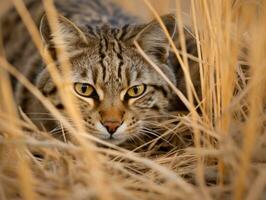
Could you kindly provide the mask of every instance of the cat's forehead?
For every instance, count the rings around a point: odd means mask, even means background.
[[[74,59],[73,64],[73,68],[74,76],[78,79],[85,80],[83,81],[88,81],[88,79],[93,83],[101,83],[105,84],[110,83],[120,85],[128,85],[133,82],[145,75],[146,69],[142,67],[145,63],[136,55],[135,57],[133,53],[131,57],[123,52],[119,53],[114,51],[112,52],[106,52],[108,51],[101,52],[99,48],[98,51],[83,53],[83,55]]]
[[[87,82],[90,81],[90,83],[99,83],[106,84],[119,85],[123,86],[129,84],[137,78],[140,78],[143,73],[144,69],[142,71],[141,67],[143,64],[141,59],[133,52],[130,53],[130,50],[126,50],[121,47],[118,47],[118,45],[114,40],[108,44],[100,44],[91,49],[89,49],[73,59],[72,59],[74,75],[76,79],[80,79]]]
[[[93,45],[89,47],[83,52],[82,56],[75,58],[74,67],[74,81],[85,82],[95,85],[99,85],[103,88],[114,93],[131,86],[139,84],[159,84],[160,80],[154,78],[156,74],[137,51],[133,44],[129,44],[119,39],[121,36],[120,29],[107,27],[102,29],[101,29],[96,38]]]

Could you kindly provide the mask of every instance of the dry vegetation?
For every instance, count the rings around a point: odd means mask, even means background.
[[[144,148],[132,151],[106,144],[87,134],[79,123],[79,113],[72,105],[73,97],[64,98],[67,109],[76,125],[71,125],[41,94],[34,86],[11,66],[2,55],[0,59],[0,196],[0,200],[15,199],[104,199],[237,199],[266,199],[266,83],[266,1],[252,0],[191,0],[189,4],[179,6],[179,1],[157,1],[139,0],[120,1],[120,3],[132,12],[148,18],[152,16],[158,18],[158,13],[175,12],[179,25],[181,49],[176,49],[171,41],[172,50],[178,58],[182,66],[187,83],[188,98],[184,97],[177,88],[172,87],[176,93],[184,102],[191,111],[187,114],[177,114],[170,120],[161,124],[168,129],[160,138],[153,141]],[[73,139],[74,143],[58,141],[35,127],[25,114],[19,111],[15,104],[8,73],[20,81],[37,96],[56,118],[67,128]],[[200,65],[201,81],[203,98],[201,102],[194,101],[195,94],[191,82],[188,61],[192,57],[186,54],[182,28],[185,23],[191,25],[191,33],[197,41],[198,58],[194,58]],[[31,33],[34,41],[41,52],[42,47],[39,36],[20,0],[12,0]],[[44,8],[50,10],[50,18],[52,30],[56,30],[57,24],[53,17],[57,14],[53,11],[52,1],[44,0]],[[56,83],[62,82],[65,77],[58,77],[58,70],[52,65],[48,66]],[[51,57],[42,54],[45,62],[50,63]],[[67,95],[68,87],[62,87],[59,91]],[[197,106],[201,110],[200,114],[194,110]],[[63,65],[70,66],[67,61]],[[102,145],[95,145],[96,141]],[[61,56],[65,56],[61,50]]]

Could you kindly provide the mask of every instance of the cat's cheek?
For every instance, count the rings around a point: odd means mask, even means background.
[[[89,98],[86,98],[80,97],[76,95],[75,96],[77,97],[77,101],[78,105],[83,105],[79,107],[81,108],[79,109],[83,110],[86,109],[84,110],[90,111],[95,107],[95,103],[93,99]]]
[[[137,100],[138,99],[129,99],[128,101],[128,105],[129,107],[133,107],[134,105]]]
[[[158,101],[154,98],[147,98],[145,99],[140,99],[139,101],[135,101],[134,104],[131,105],[132,108],[137,109],[141,111],[145,111],[142,109],[148,110],[146,109],[151,109],[156,103]]]

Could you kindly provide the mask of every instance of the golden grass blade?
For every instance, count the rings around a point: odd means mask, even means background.
[[[186,66],[181,58],[180,54],[179,54],[175,44],[172,38],[160,17],[152,5],[148,0],[143,0],[144,2],[155,17],[157,21],[158,21],[166,36],[178,60],[184,73],[185,79],[187,83],[186,86],[188,91],[191,90],[192,90],[194,96],[197,102],[199,103],[200,101],[198,96],[193,85],[189,71],[189,70],[188,66]]]
[[[263,115],[265,103],[266,77],[265,79],[266,67],[265,63],[266,53],[265,55],[266,41],[264,34],[266,30],[266,22],[265,20],[266,14],[265,10],[266,6],[265,2],[261,5],[262,7],[261,12],[257,18],[257,22],[252,25],[260,28],[257,32],[254,28],[251,36],[250,51],[250,69],[251,77],[250,84],[254,87],[250,91],[247,98],[249,105],[249,112],[246,123],[243,127],[243,139],[242,152],[240,152],[241,166],[239,170],[238,175],[235,181],[235,199],[243,199],[243,195],[245,190],[245,183],[247,180],[246,174],[249,172],[252,157],[252,153],[256,143],[256,140],[261,131],[263,127],[263,119],[261,116]]]

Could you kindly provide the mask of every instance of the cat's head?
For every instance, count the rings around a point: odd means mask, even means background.
[[[64,40],[64,45],[69,55],[72,68],[73,93],[77,98],[84,122],[87,128],[88,134],[92,134],[102,139],[118,144],[131,138],[137,138],[142,135],[150,134],[150,128],[156,124],[156,119],[168,109],[172,93],[168,85],[153,67],[148,64],[138,51],[133,42],[137,41],[140,46],[153,62],[157,64],[160,68],[172,82],[176,82],[173,73],[167,64],[167,59],[169,51],[169,44],[164,32],[160,25],[156,20],[144,25],[128,25],[118,28],[112,28],[107,26],[97,27],[79,27],[69,20],[63,17],[59,17],[60,32]],[[47,97],[60,109],[64,109],[61,103],[54,84],[45,69],[39,76],[38,86]],[[43,39],[47,47],[54,55],[54,38],[50,30],[46,17],[43,17],[40,28]],[[171,15],[161,17],[170,34],[173,35],[175,31],[175,18]]]

